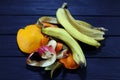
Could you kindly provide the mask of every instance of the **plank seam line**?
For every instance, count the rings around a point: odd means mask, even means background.
[[[49,15],[41,14],[0,14],[0,16],[56,16],[54,15],[56,14],[52,15],[47,14]],[[78,15],[72,15],[74,16],[87,17],[120,17],[120,15],[80,15],[76,14]]]
[[[18,34],[16,33],[12,33],[8,34],[10,33],[6,34],[7,33],[3,34],[0,34],[0,36],[16,36]],[[104,35],[104,37],[120,37],[120,34],[116,34],[118,35]],[[16,32],[17,32],[17,31],[16,30]]]
[[[120,59],[120,57],[86,57],[86,59]],[[27,60],[27,56],[23,56],[25,55],[21,56],[0,56],[0,58],[9,58],[7,57],[12,58],[26,58]]]

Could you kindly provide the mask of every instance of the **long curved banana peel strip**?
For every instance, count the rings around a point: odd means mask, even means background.
[[[75,27],[78,31],[88,36],[93,38],[98,41],[104,40],[104,37],[103,36],[105,35],[105,31],[106,31],[108,30],[103,27],[95,27],[88,23],[88,22],[81,20],[75,20],[74,18],[74,23],[77,24],[78,27]],[[57,19],[58,18],[48,16],[44,16],[40,18],[39,17],[39,22],[43,23],[41,22],[47,22],[53,24],[60,24]],[[66,16],[67,14],[69,18],[70,12],[68,10],[67,11]]]
[[[65,43],[67,43],[65,44],[69,47],[73,54],[73,58],[78,65],[79,63],[82,67],[83,65],[86,66],[86,60],[82,50],[80,46],[74,38],[70,35],[69,34],[65,29],[61,28],[55,28],[49,27],[47,28],[42,28],[42,32],[47,35],[54,37],[61,40]]]

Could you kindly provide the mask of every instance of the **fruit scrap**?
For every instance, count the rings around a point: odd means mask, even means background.
[[[47,59],[52,57],[54,53],[55,55],[56,53],[53,47],[51,46],[43,46],[39,48],[38,51],[39,57],[40,55],[43,59]]]
[[[65,58],[63,57],[67,55],[60,55],[62,56],[58,55],[59,54],[61,54],[66,53],[66,50],[64,50],[58,53],[58,54],[56,53],[55,48],[56,50],[56,45],[54,44],[58,43],[54,40],[51,40],[48,42],[49,43],[44,46],[40,47],[37,51],[37,52],[30,54],[26,62],[27,62],[28,65],[32,66],[43,67],[47,67],[53,65],[57,59]],[[42,59],[38,61],[36,60],[32,60],[31,58],[34,54],[38,54]]]
[[[57,42],[57,44],[55,50],[57,53],[61,51],[63,47],[63,44],[59,42]]]
[[[59,27],[50,23],[44,22],[42,22],[43,26],[46,27],[54,27],[56,28]]]
[[[45,22],[54,24],[58,24],[58,22],[56,18],[55,17],[47,16],[43,16],[39,18],[37,22],[38,25],[39,21],[41,23]]]
[[[75,19],[74,21],[73,18],[70,18],[73,16],[66,14],[66,10],[65,12],[66,9],[62,7],[60,8],[58,8],[58,10],[56,12],[57,19],[58,21],[70,35],[74,38],[80,41],[89,45],[94,46],[98,48],[100,45],[100,43],[93,38],[88,36],[84,34],[79,31],[77,31],[79,30],[75,28],[76,26],[76,25],[72,23],[76,23]],[[63,5],[64,7],[64,4]]]
[[[31,66],[44,67],[45,67],[45,70],[51,70],[51,75],[52,77],[53,73],[55,70],[56,69],[62,65],[64,65],[65,68],[70,69],[75,69],[79,67],[79,66],[83,67],[82,66],[86,67],[86,59],[84,54],[80,45],[77,41],[80,41],[86,44],[99,48],[101,44],[100,43],[99,41],[104,40],[103,34],[104,35],[105,35],[105,31],[108,30],[102,27],[94,27],[86,21],[78,20],[75,19],[67,8],[67,4],[65,3],[61,6],[63,7],[58,8],[56,12],[56,17],[44,16],[38,19],[36,24],[33,24],[25,26],[25,28],[21,29],[18,30],[17,35],[17,42],[18,46],[21,51],[26,53],[29,54],[26,63]],[[39,54],[37,55],[41,58],[40,59],[39,61],[31,59],[31,56],[32,58],[34,54]],[[59,23],[60,27],[58,25]]]
[[[63,64],[64,64],[65,68],[70,69],[76,69],[81,65],[79,65],[74,61],[73,56],[71,52],[69,52],[68,55],[69,56],[65,58],[61,58],[59,61]]]
[[[53,48],[52,47],[44,46],[45,47],[41,47],[38,51],[38,53],[41,57],[43,59],[39,61],[33,60],[30,58],[36,53],[33,53],[30,55],[29,56],[26,62],[27,62],[27,64],[31,66],[42,67],[46,67],[51,65],[54,64],[55,60],[56,62],[56,54]]]
[[[17,41],[19,49],[24,52],[28,54],[30,54],[36,51],[37,51],[38,48],[44,45],[46,45],[49,40],[49,37],[47,37],[41,33],[41,27],[40,29],[39,25],[35,24],[30,24],[32,25],[28,25],[24,28],[18,30],[17,35]]]
[[[77,42],[65,29],[61,28],[55,28],[49,27],[47,28],[42,28],[42,32],[45,34],[58,39],[62,41],[69,47],[72,52],[73,56],[74,59],[77,64],[81,64],[81,66],[86,66],[86,60],[82,50],[80,46]]]

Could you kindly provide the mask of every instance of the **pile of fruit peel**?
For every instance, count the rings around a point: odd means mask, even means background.
[[[104,37],[106,29],[102,27],[95,27],[88,23],[88,22],[80,20],[76,20],[71,14],[68,8],[67,7],[67,3],[63,3],[62,7],[58,8],[56,12],[56,17],[47,16],[43,16],[39,18],[35,24],[32,24],[28,25],[24,28],[19,29],[17,33],[17,43],[20,50],[25,53],[28,54],[28,57],[26,61],[26,64],[30,66],[40,67],[44,67],[46,71],[47,70],[51,70],[51,77],[53,76],[53,72],[58,68],[61,66],[63,66],[67,69],[76,69],[80,67],[85,67],[87,66],[86,59],[83,52],[81,47],[79,43],[77,42],[79,41],[88,45],[93,46],[98,49],[101,45],[99,41],[101,41],[105,39]],[[33,55],[35,55],[36,53],[38,57],[39,55],[39,60],[32,59]]]

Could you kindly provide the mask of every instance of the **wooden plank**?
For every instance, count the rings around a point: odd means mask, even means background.
[[[71,0],[66,0],[68,1],[60,0],[54,0],[50,1],[46,0],[21,0],[23,1],[19,0],[11,0],[13,1],[7,0],[1,0],[0,3],[0,14],[5,15],[14,15],[12,14],[19,15],[42,15],[40,14],[45,15],[55,15],[56,9],[60,7],[64,3],[62,2],[67,2],[70,10],[74,15],[107,15],[111,16],[112,15],[116,16],[120,16],[120,5],[119,7],[120,1],[118,0],[75,0],[77,1]]]
[[[101,47],[98,49],[96,49],[92,47],[81,44],[80,44],[87,58],[88,57],[120,57],[119,51],[120,53],[120,46],[119,48],[120,43],[119,40],[120,42],[120,37],[108,37],[101,43]],[[1,52],[0,56],[4,56],[2,57],[7,56],[24,56],[26,55],[22,54],[18,48],[16,40],[16,36],[14,35],[10,35],[8,36],[0,36],[0,54]]]
[[[54,0],[50,1],[46,0],[0,0],[0,65],[0,80],[74,80],[72,79],[79,80],[120,80],[120,64],[119,66],[120,58],[120,53],[119,55],[120,49],[120,33],[119,29],[120,17],[120,0],[69,0],[65,1],[68,3],[68,7],[70,11],[76,19],[84,20],[94,25],[95,26],[102,26],[110,30],[108,31],[107,31],[105,36],[106,38],[101,44],[102,46],[98,49],[92,48],[94,47],[87,46],[84,44],[80,43],[87,60],[87,68],[85,69],[80,69],[73,71],[68,70],[64,69],[63,68],[56,72],[54,78],[50,79],[49,71],[47,72],[42,69],[44,68],[37,68],[28,66],[25,62],[27,57],[27,56],[22,53],[19,49],[17,45],[16,38],[17,30],[29,24],[32,24],[36,22],[39,17],[47,15],[48,16],[55,16],[56,12],[56,11],[62,4],[65,0]]]
[[[16,38],[16,36],[0,36],[0,55],[3,56],[24,56],[20,51],[17,45]]]
[[[74,80],[118,80],[120,79],[119,73],[120,75],[120,64],[119,66],[120,59],[115,59],[101,58],[103,59],[99,58],[88,58],[87,61],[87,68],[82,70],[83,69],[74,70],[72,71],[63,69],[63,68],[59,70],[56,72],[56,76],[54,76],[54,79],[52,79],[53,80],[73,80],[74,77]],[[47,80],[51,80],[51,79],[50,79],[49,72],[44,71],[42,68],[38,68],[27,66],[25,62],[26,60],[26,58],[16,57],[0,57],[0,65],[1,63],[0,70],[0,80]]]
[[[42,16],[45,16],[43,15],[39,15],[41,16],[0,16],[0,34],[16,34],[18,29],[22,28],[29,24],[33,24],[37,22],[36,21]],[[94,26],[104,27],[108,29],[108,32],[107,30],[106,35],[120,35],[119,26],[120,21],[120,17],[90,17],[78,16],[74,16],[75,19],[77,19],[89,22],[91,24]]]
[[[39,16],[0,16],[0,22],[1,20],[0,25],[1,25],[0,30],[0,34],[16,34],[18,29],[21,28],[22,28],[29,24],[33,24],[36,23],[37,19],[38,21]]]

